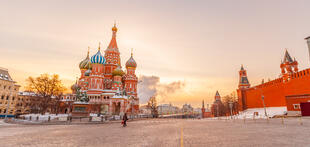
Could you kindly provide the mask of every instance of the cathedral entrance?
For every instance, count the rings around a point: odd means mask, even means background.
[[[113,110],[113,115],[119,115],[120,111],[120,106],[121,108],[120,103],[121,102],[114,102],[113,105],[114,110],[113,108],[114,112]]]
[[[103,104],[102,106],[101,104],[100,111],[101,109],[100,113],[103,114],[108,114],[108,112],[109,106],[107,104]]]

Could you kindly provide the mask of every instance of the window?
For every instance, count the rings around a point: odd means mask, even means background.
[[[1,99],[4,99],[5,96],[3,95],[2,94]]]
[[[300,109],[300,104],[293,104],[294,109]]]
[[[7,101],[9,98],[9,96],[7,96],[6,99]]]

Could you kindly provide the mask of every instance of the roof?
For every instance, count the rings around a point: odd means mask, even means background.
[[[214,96],[220,96],[219,92],[217,91],[216,90],[216,95]]]
[[[283,63],[284,61],[284,63],[287,62],[292,63],[293,61],[290,55],[286,49],[286,51],[284,57]]]
[[[248,78],[246,77],[241,77],[241,84],[249,84]]]
[[[13,81],[8,71],[8,69],[2,68],[0,66],[0,79],[2,80]]]
[[[112,29],[113,34],[112,32],[112,38],[107,48],[107,50],[113,50],[117,52],[119,52],[116,39],[116,35],[117,29],[115,25],[115,23],[113,28]]]
[[[241,66],[241,70],[244,70],[244,68],[242,64]]]

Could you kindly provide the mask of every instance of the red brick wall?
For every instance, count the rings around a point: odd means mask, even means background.
[[[310,101],[310,96],[300,98],[302,97],[298,96],[295,96],[297,97],[286,97],[287,110],[290,111],[300,111],[300,109],[294,109],[293,103],[294,104],[299,104],[303,102],[307,102]]]
[[[272,81],[259,85],[250,88],[244,91],[245,93],[243,96],[239,90],[237,91],[239,99],[239,103],[241,101],[242,97],[245,99],[245,104],[247,108],[259,108],[263,107],[263,105],[261,95],[264,95],[265,99],[265,103],[266,107],[273,107],[286,106],[286,101],[285,96],[292,95],[296,95],[309,94],[310,92],[310,69],[305,69],[307,70],[299,71],[300,72],[294,74],[291,80],[285,82],[284,83],[282,78],[276,79]]]

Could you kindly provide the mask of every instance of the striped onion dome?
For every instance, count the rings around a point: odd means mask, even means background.
[[[79,67],[81,69],[91,69],[91,62],[89,56],[89,52],[88,50],[87,56],[84,60],[80,62]]]
[[[136,62],[133,58],[133,57],[132,53],[130,58],[126,63],[126,68],[129,67],[131,67],[136,68],[137,67],[137,63]]]
[[[100,51],[100,45],[99,43],[98,52],[96,54],[91,57],[91,63],[105,64],[105,60],[104,55],[103,57]]]

